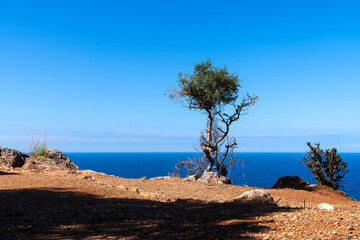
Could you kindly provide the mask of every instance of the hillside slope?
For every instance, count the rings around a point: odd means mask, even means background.
[[[127,179],[89,171],[79,171],[73,175],[65,171],[35,172],[22,170],[0,171],[0,239],[360,239],[360,205],[340,193],[325,187],[315,187],[304,190],[284,189],[264,189],[270,192],[277,204],[273,205],[246,201],[236,202],[230,201],[244,192],[255,188],[231,185],[214,185],[167,178],[145,179]],[[316,209],[317,204],[326,202],[335,206],[334,211]]]

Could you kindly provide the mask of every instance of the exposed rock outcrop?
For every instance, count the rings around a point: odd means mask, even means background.
[[[42,156],[36,157],[32,156],[28,158],[26,162],[22,168],[26,170],[39,171],[61,170],[68,170],[71,172],[73,172],[81,169],[71,161],[68,157],[58,150],[54,149],[48,149],[46,153],[47,157]]]
[[[59,165],[63,166],[68,169],[73,170],[80,170],[80,168],[64,154],[60,151],[56,149],[49,149],[48,148],[47,153],[48,158],[53,159],[57,165]]]
[[[261,202],[274,203],[274,200],[270,193],[264,190],[258,190],[260,189],[256,190],[247,191],[243,193],[239,196],[237,198],[233,199],[234,201],[241,200],[247,200]]]
[[[304,181],[303,179],[298,176],[283,176],[285,177],[280,177],[277,181],[273,186],[272,188],[288,188],[297,189],[301,189],[309,187],[309,186],[308,182]]]
[[[231,184],[231,180],[228,178],[219,174],[220,173],[214,172],[204,172],[203,174],[197,181],[205,183],[209,183],[226,184]]]
[[[4,147],[0,147],[0,167],[1,165],[3,166],[17,168],[21,167],[25,164],[26,160],[29,156],[19,151],[12,149],[11,149]]]

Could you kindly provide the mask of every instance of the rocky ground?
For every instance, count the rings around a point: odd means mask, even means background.
[[[302,190],[288,189],[266,189],[273,197],[277,204],[272,204],[249,201],[231,201],[244,192],[255,188],[230,185],[209,184],[178,179],[161,178],[149,179],[127,179],[89,171],[76,171],[72,173],[65,171],[36,171],[7,169],[0,171],[0,239],[360,239],[360,203],[348,199],[345,195],[325,187],[309,187]],[[316,207],[321,203],[327,203],[335,206],[335,210],[321,210]]]

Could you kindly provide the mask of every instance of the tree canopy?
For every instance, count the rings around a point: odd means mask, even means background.
[[[238,91],[241,86],[237,75],[229,73],[226,67],[222,68],[214,67],[211,62],[208,60],[195,65],[194,72],[190,74],[179,73],[179,78],[178,82],[180,91],[179,90],[180,97],[187,101],[188,107],[192,109],[209,110],[214,110],[225,105],[236,101],[238,97]]]

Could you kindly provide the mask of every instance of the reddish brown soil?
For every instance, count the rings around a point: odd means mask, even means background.
[[[126,179],[90,171],[81,171],[76,174],[70,174],[66,172],[43,172],[15,171],[0,171],[0,239],[360,239],[360,205],[340,193],[325,187],[308,188],[304,190],[284,189],[267,189],[275,199],[276,205],[251,202],[232,202],[231,200],[244,192],[255,188],[231,185],[212,185],[175,179]],[[320,210],[315,207],[322,202],[332,204],[337,208],[333,211]]]

